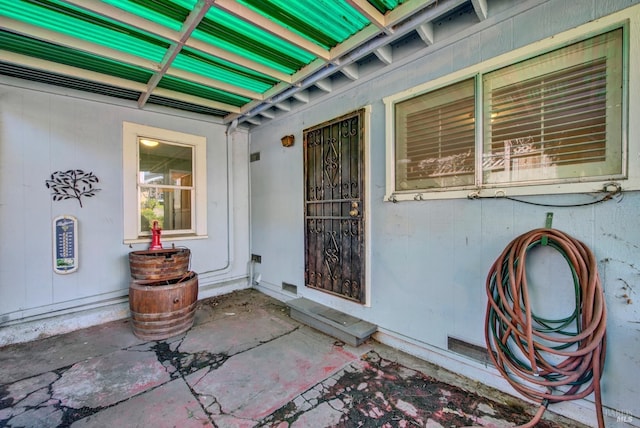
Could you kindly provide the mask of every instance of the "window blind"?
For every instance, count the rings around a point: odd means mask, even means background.
[[[398,190],[420,188],[446,187],[468,185],[474,183],[475,155],[475,110],[474,79],[469,79],[464,81],[406,101],[396,105],[397,130],[396,179]]]
[[[482,160],[484,175],[488,182],[505,182],[576,177],[619,173],[619,121],[621,98],[621,57],[615,53],[621,51],[621,29],[485,75],[484,79],[485,97],[485,148]]]

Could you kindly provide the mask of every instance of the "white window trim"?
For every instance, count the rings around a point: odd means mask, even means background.
[[[528,59],[537,55],[557,49],[624,25],[630,36],[623,38],[623,48],[625,52],[624,78],[628,79],[623,90],[623,101],[628,107],[622,118],[623,167],[627,172],[627,178],[614,180],[625,190],[640,190],[640,121],[629,121],[630,117],[640,117],[640,97],[628,95],[640,93],[640,75],[632,70],[640,70],[640,18],[640,5],[635,5],[623,10],[564,32],[496,57],[446,75],[396,94],[384,98],[386,131],[386,181],[384,201],[399,201],[466,198],[472,196],[484,197],[514,195],[523,196],[545,194],[588,193],[600,191],[613,180],[516,186],[494,187],[487,187],[480,190],[458,190],[438,189],[399,191],[395,189],[395,122],[394,109],[396,103],[468,78]],[[481,115],[476,114],[476,141],[482,141],[483,133]]]
[[[164,129],[128,122],[123,122],[123,185],[124,237],[123,242],[127,244],[149,242],[151,237],[138,235],[138,208],[139,204],[137,184],[138,158],[138,137],[145,137],[170,142],[174,142],[193,146],[195,151],[194,174],[195,198],[195,233],[186,235],[162,235],[162,241],[202,238],[207,238],[207,213],[206,208],[207,204],[206,197],[207,193],[206,164],[206,137]]]

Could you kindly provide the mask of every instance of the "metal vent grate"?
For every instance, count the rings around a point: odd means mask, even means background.
[[[460,339],[448,336],[448,349],[453,352],[471,358],[480,362],[486,365],[493,365],[486,348],[464,341]]]
[[[293,294],[297,294],[297,286],[289,283],[283,282],[282,283],[282,289]]]

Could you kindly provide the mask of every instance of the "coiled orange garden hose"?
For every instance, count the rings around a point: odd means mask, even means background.
[[[604,428],[600,381],[605,358],[606,342],[606,310],[603,292],[594,255],[585,244],[558,230],[549,228],[534,229],[514,239],[494,262],[487,276],[486,287],[488,298],[485,327],[485,337],[491,360],[504,377],[519,393],[541,405],[533,420],[521,427],[533,427],[540,421],[548,404],[583,398],[594,392],[598,427]],[[572,272],[575,291],[575,311],[568,317],[556,320],[545,319],[536,315],[532,310],[527,279],[526,264],[527,254],[533,247],[547,245],[559,251],[567,261]]]

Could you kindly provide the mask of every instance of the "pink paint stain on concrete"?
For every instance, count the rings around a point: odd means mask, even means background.
[[[216,398],[223,412],[241,418],[260,419],[272,413],[288,402],[314,385],[324,380],[327,376],[348,364],[359,359],[356,355],[339,347],[335,347],[317,339],[313,333],[297,331],[231,358],[222,367],[207,374],[203,377],[202,373],[195,373],[186,379],[198,393],[212,395]],[[298,347],[291,347],[290,342],[298,343]]]

